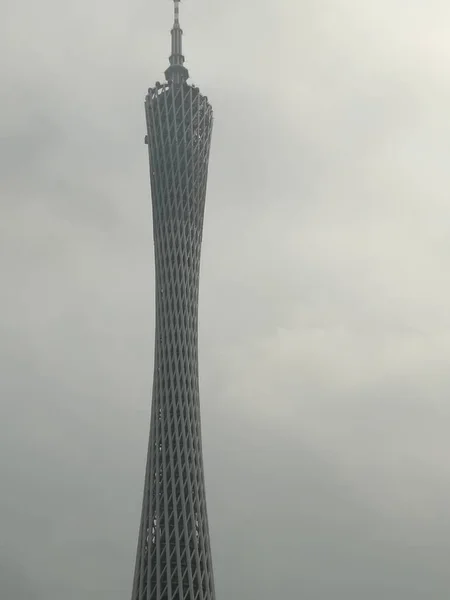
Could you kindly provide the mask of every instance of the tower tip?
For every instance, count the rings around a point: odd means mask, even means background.
[[[170,65],[166,71],[165,74],[167,81],[175,83],[182,83],[190,77],[188,71],[184,66],[184,57],[182,51],[182,38],[183,32],[180,26],[179,19],[179,10],[180,0],[173,0],[174,4],[174,23],[171,32],[171,55],[169,58]]]

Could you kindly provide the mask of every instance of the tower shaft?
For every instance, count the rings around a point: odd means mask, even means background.
[[[214,600],[215,596],[206,505],[201,436],[198,367],[198,306],[200,258],[209,155],[212,126],[212,107],[198,89],[187,84],[178,18],[178,2],[175,0],[175,21],[172,33],[172,54],[166,75],[168,83],[150,88],[145,103],[150,167],[155,255],[156,295],[155,360],[150,431],[141,522],[138,543],[132,600]]]

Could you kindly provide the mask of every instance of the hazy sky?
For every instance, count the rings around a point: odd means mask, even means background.
[[[450,537],[450,279],[450,118],[450,6],[447,1],[267,0],[260,2],[188,0],[182,5],[185,51],[193,81],[211,98],[215,115],[201,270],[200,329],[201,392],[208,503],[218,600],[448,600]],[[6,600],[124,600],[130,596],[141,504],[153,369],[154,300],[152,223],[143,101],[146,89],[162,76],[167,65],[172,9],[169,0],[0,0],[0,272],[0,598]]]

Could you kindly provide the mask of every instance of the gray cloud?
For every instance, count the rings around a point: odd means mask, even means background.
[[[213,4],[200,0],[183,4],[186,51],[193,79],[209,96],[216,110],[202,260],[200,346],[204,445],[210,517],[218,598],[267,599],[277,596],[346,600],[446,599],[448,587],[449,515],[448,423],[449,287],[446,275],[450,251],[448,190],[449,8],[441,1],[416,2],[382,1],[371,7],[355,0]],[[68,5],[46,0],[37,4],[4,2],[5,16],[0,25],[2,92],[0,99],[0,266],[3,276],[0,317],[0,524],[0,596],[10,600],[32,598],[51,600],[118,600],[130,595],[148,429],[153,359],[153,249],[143,102],[146,87],[162,77],[168,51],[169,4],[96,0]]]

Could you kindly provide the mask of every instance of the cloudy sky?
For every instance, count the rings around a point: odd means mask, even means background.
[[[185,51],[193,80],[208,96],[216,109],[202,257],[200,320],[201,399],[209,513],[218,600],[272,600],[277,597],[306,600],[447,600],[450,586],[450,402],[450,281],[450,174],[450,5],[444,0],[377,0],[265,0],[261,2],[190,0],[182,5]],[[147,87],[162,77],[167,64],[172,5],[168,0],[0,0],[0,269],[0,598],[7,600],[122,600],[130,597],[142,492],[152,384],[154,316],[153,247],[143,100]]]

